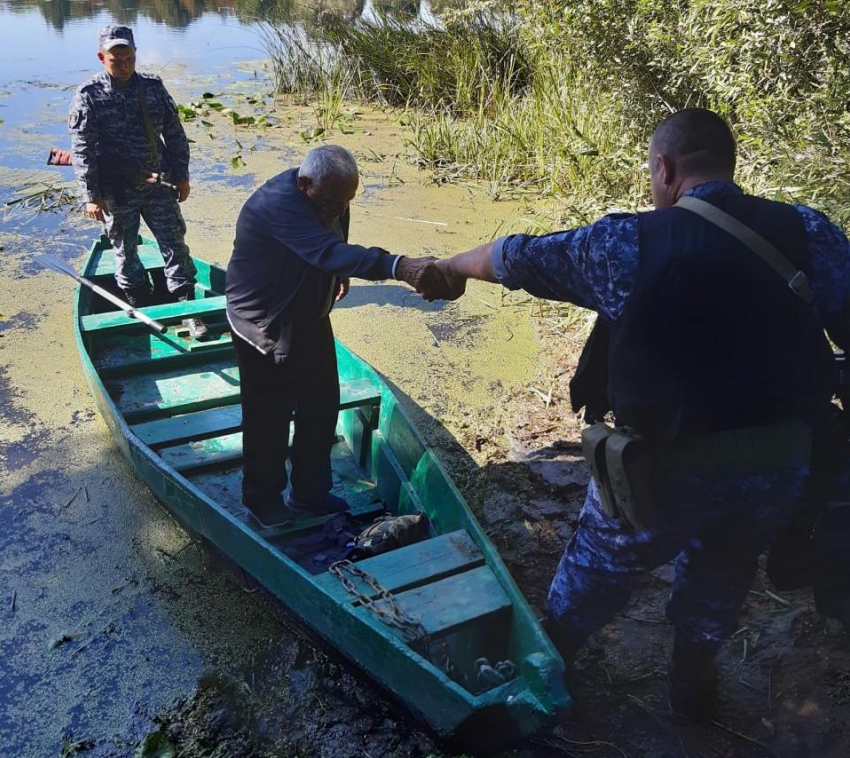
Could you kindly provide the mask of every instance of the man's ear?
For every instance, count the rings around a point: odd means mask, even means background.
[[[98,58],[102,63],[105,62],[105,56],[103,52],[104,51],[98,50],[97,55]]]
[[[668,186],[672,185],[676,178],[676,167],[674,162],[668,155],[661,153],[655,158],[658,162],[658,175],[661,182],[664,186]]]
[[[299,175],[297,178],[296,183],[298,187],[301,191],[306,193],[309,188],[313,185],[312,180],[308,177]]]

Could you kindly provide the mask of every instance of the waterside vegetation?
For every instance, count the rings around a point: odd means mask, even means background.
[[[554,198],[561,215],[551,223],[581,224],[606,211],[646,206],[649,201],[645,170],[647,139],[658,120],[680,107],[700,105],[717,110],[731,122],[740,146],[740,181],[749,191],[821,208],[842,224],[850,224],[850,112],[850,17],[839,0],[592,0],[582,2],[518,0],[509,6],[498,2],[472,2],[461,10],[446,10],[437,24],[386,16],[355,21],[326,12],[315,25],[268,23],[263,27],[280,91],[312,99],[324,127],[332,127],[348,100],[365,100],[404,110],[413,156],[443,182],[472,176],[490,182],[495,192],[524,191]]]

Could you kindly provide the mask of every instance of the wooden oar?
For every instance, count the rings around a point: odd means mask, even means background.
[[[34,260],[47,268],[70,276],[80,284],[86,287],[127,313],[127,315],[140,321],[156,332],[162,334],[167,331],[167,327],[161,323],[151,318],[103,288],[95,284],[91,281],[77,274],[76,270],[68,264],[53,256],[46,255],[36,256]]]

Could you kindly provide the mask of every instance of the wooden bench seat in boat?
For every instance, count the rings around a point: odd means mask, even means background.
[[[130,334],[119,331],[97,333],[97,344],[94,351],[93,360],[100,376],[105,379],[111,379],[157,371],[165,371],[177,367],[188,368],[206,361],[218,359],[232,354],[232,336],[225,320],[205,318],[205,322],[210,330],[209,335],[202,340],[196,340],[173,329],[162,335],[142,331]]]
[[[512,605],[511,601],[488,566],[482,566],[394,595],[394,602],[404,614],[420,622],[429,638],[436,639],[453,634],[475,623],[497,622],[508,614]],[[390,609],[385,600],[375,604],[380,608]],[[363,608],[360,613],[371,614],[370,610]]]
[[[224,295],[145,307],[140,310],[151,318],[166,323],[180,321],[185,318],[194,317],[201,318],[222,312],[225,307],[226,299]],[[138,320],[128,316],[122,311],[110,311],[99,313],[82,316],[80,320],[81,331],[85,333],[113,330],[144,330],[149,328]]]
[[[133,424],[142,421],[200,411],[239,403],[241,390],[238,370],[231,358],[213,361],[192,368],[191,373],[180,367],[173,367],[166,371],[121,377],[106,381],[106,387],[118,409],[128,423]]]
[[[484,564],[484,559],[480,550],[465,530],[460,530],[432,538],[373,557],[358,561],[356,567],[374,577],[379,584],[391,592],[408,590]],[[316,577],[317,584],[340,601],[348,600],[356,603],[356,598],[348,593],[334,574],[327,573]],[[376,593],[359,578],[349,577],[357,590],[367,596],[375,597]]]
[[[241,408],[238,404],[222,407],[218,407],[207,410],[136,423],[131,428],[141,441],[152,447],[176,446],[185,443],[226,435],[239,430],[241,426]],[[340,387],[340,410],[358,407],[377,406],[380,402],[381,394],[373,382],[368,379],[362,379],[343,383]],[[238,399],[240,388],[234,387],[235,393]],[[231,399],[231,393],[227,392],[227,400]]]
[[[509,612],[512,603],[489,567],[484,564],[483,555],[464,529],[357,562],[356,567],[374,577],[378,583],[392,593],[396,604],[405,614],[420,622],[428,635],[434,639],[450,635],[474,623],[496,621]],[[346,591],[334,574],[326,573],[315,579],[320,586],[340,601],[347,599],[359,606],[358,598]],[[353,585],[366,596],[375,597],[376,593],[356,577]],[[370,610],[363,608],[360,613],[373,615]],[[377,607],[387,606],[386,601],[378,601]]]

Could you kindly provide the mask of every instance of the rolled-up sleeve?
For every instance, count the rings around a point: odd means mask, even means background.
[[[507,288],[524,290],[537,297],[568,302],[602,313],[613,320],[619,317],[636,278],[638,251],[638,223],[636,214],[611,214],[591,225],[541,236],[517,234],[497,239],[492,248],[492,265],[497,278]]]

